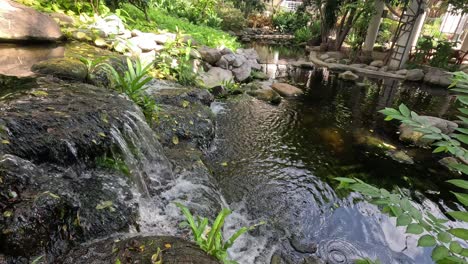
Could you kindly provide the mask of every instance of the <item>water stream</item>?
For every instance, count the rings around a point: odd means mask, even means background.
[[[336,190],[337,184],[332,178],[345,176],[358,177],[377,186],[392,189],[398,186],[402,188],[424,207],[431,210],[436,215],[442,216],[442,210],[455,206],[445,181],[451,177],[429,150],[408,147],[398,142],[397,124],[384,121],[377,111],[385,107],[395,107],[403,102],[419,113],[450,119],[454,114],[455,98],[442,88],[423,87],[419,84],[405,84],[392,80],[363,80],[364,86],[338,80],[336,75],[321,69],[309,71],[296,71],[292,78],[306,93],[301,97],[284,99],[278,107],[252,98],[240,98],[216,103],[213,107],[217,113],[217,134],[207,159],[223,194],[238,217],[230,222],[231,226],[253,223],[264,220],[269,223],[250,236],[246,237],[229,253],[241,263],[270,263],[273,254],[278,254],[291,263],[303,263],[305,256],[317,247],[316,254],[328,263],[353,263],[354,259],[365,258],[378,259],[383,263],[431,263],[430,250],[416,247],[416,237],[404,235],[404,229],[394,227],[395,221],[381,214],[375,206],[363,202],[355,203],[356,194],[349,195]],[[414,159],[414,164],[400,164],[371,142],[384,142],[408,153]]]

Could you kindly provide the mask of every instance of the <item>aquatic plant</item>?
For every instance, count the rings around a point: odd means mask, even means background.
[[[250,230],[252,230],[262,223],[248,227],[243,227],[238,230],[228,239],[224,241],[223,234],[223,227],[226,217],[230,215],[231,211],[227,208],[223,208],[216,218],[214,222],[212,222],[210,227],[210,221],[204,217],[200,218],[198,216],[194,218],[189,209],[185,206],[179,203],[175,203],[176,205],[181,211],[185,217],[186,221],[181,224],[183,226],[189,226],[192,232],[193,237],[197,245],[208,254],[214,256],[225,264],[235,264],[236,262],[228,259],[227,250],[234,244],[235,240],[243,234]]]
[[[128,167],[123,159],[117,156],[115,157],[109,157],[105,155],[96,159],[96,166],[117,171],[121,172],[124,174],[128,176],[130,175],[130,171]]]
[[[418,246],[423,247],[433,247],[431,258],[437,263],[468,263],[468,248],[463,247],[468,241],[468,230],[464,228],[453,228],[447,224],[448,220],[436,217],[428,211],[414,206],[411,200],[403,194],[401,190],[392,193],[384,189],[380,189],[355,178],[337,177],[336,180],[340,181],[339,188],[349,189],[363,194],[365,199],[378,206],[385,213],[392,217],[396,217],[396,226],[406,226],[406,233],[419,235]],[[449,135],[443,134],[439,129],[429,125],[414,112],[409,110],[403,103],[398,109],[386,108],[380,112],[387,115],[386,121],[396,119],[407,125],[411,126],[414,130],[424,134],[423,138],[435,140],[433,153],[446,152],[461,160],[466,160],[468,156],[467,150],[462,145],[468,143],[468,128],[457,128],[457,133]],[[458,110],[462,113],[458,117],[463,124],[468,125],[468,74],[461,72],[456,73],[451,87],[457,87],[450,90],[461,93],[456,97],[464,106]],[[468,206],[468,181],[461,179],[454,179],[446,181],[465,192],[452,192],[457,200],[464,206]],[[457,221],[468,223],[468,211],[451,211],[446,213]],[[464,163],[453,163],[448,165],[464,175],[468,175],[468,166]],[[464,242],[463,246],[460,241]]]

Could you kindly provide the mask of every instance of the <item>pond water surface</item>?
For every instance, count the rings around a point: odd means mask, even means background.
[[[282,255],[286,263],[303,263],[313,253],[329,263],[353,263],[354,259],[365,258],[378,259],[383,263],[431,263],[430,250],[416,247],[417,238],[404,234],[404,228],[394,228],[395,220],[382,215],[375,206],[362,202],[353,201],[358,195],[338,190],[334,177],[357,177],[371,183],[391,190],[398,186],[422,206],[440,216],[450,207],[456,207],[444,181],[453,177],[437,161],[444,156],[435,157],[430,151],[403,145],[398,141],[397,122],[386,122],[383,115],[376,112],[385,107],[396,107],[402,102],[418,113],[450,119],[454,116],[455,98],[442,88],[423,87],[419,84],[407,83],[403,84],[394,80],[363,80],[363,85],[338,80],[337,75],[322,69],[309,71],[294,71],[292,80],[306,92],[302,96],[285,99],[277,107],[252,98],[240,98],[216,103],[213,107],[217,112],[217,134],[208,159],[222,193],[230,205],[240,215],[229,223],[234,226],[244,223],[254,223],[264,220],[268,223],[261,227],[250,237],[245,237],[230,254],[242,263],[269,263],[273,254]],[[393,159],[374,142],[387,144],[404,151],[414,160],[414,164],[403,164]],[[292,59],[290,53],[283,59],[280,52],[272,48],[255,46],[261,56],[276,56],[279,62]]]

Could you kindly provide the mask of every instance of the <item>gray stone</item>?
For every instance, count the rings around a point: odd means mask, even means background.
[[[237,50],[237,54],[239,54],[243,55],[248,59],[258,60],[259,58],[258,53],[252,48],[250,49],[239,49]]]
[[[400,163],[407,164],[414,164],[414,160],[407,154],[403,151],[399,150],[390,150],[386,152],[387,155],[394,160]]]
[[[70,26],[74,24],[75,22],[74,18],[71,17],[67,15],[62,13],[55,12],[48,15],[51,17],[61,25],[66,26]]]
[[[251,67],[249,63],[247,62],[243,64],[240,67],[232,69],[232,73],[234,74],[236,81],[240,82],[244,81],[248,78],[250,77],[251,71]]]
[[[326,53],[330,58],[333,58],[337,60],[343,59],[345,56],[342,52],[338,51],[330,51]]]
[[[367,66],[366,64],[350,64],[349,66],[357,68],[363,68]]]
[[[144,35],[143,34],[140,30],[136,29],[133,29],[131,32],[132,37],[136,37]]]
[[[156,49],[158,45],[156,43],[153,39],[145,37],[146,36],[142,36],[138,37],[134,37],[130,39],[129,38],[129,42],[138,47],[144,52],[150,51]]]
[[[406,69],[402,69],[397,71],[396,70],[395,74],[406,76],[408,72],[408,70]]]
[[[409,69],[406,75],[406,80],[413,81],[421,81],[424,77],[424,73],[422,69],[411,69],[410,71]]]
[[[286,83],[273,83],[271,87],[282,96],[295,96],[303,94],[303,91],[300,89],[296,87]]]
[[[377,67],[382,67],[384,66],[384,62],[381,60],[375,60],[371,62],[370,65],[370,66]]]
[[[201,74],[200,77],[205,87],[209,88],[213,88],[214,87],[219,86],[225,81],[229,81],[233,79],[233,75],[231,71],[227,70],[217,67],[213,67],[208,71],[206,72]]]
[[[262,69],[262,67],[258,62],[257,60],[252,59],[248,59],[248,61],[247,61],[250,65],[252,69],[257,70],[258,70],[258,71]]]
[[[131,31],[130,31],[126,29],[127,30],[125,30],[120,34],[119,35],[120,38],[124,39],[128,39],[132,37],[132,35]]]
[[[231,49],[224,47],[226,48],[224,48],[219,52],[223,55],[230,54],[234,54],[234,53]]]
[[[400,136],[400,140],[405,142],[409,142],[415,144],[419,146],[425,146],[431,144],[433,140],[422,138],[424,134],[420,132],[416,131],[410,126],[403,124],[401,124],[399,128]],[[458,126],[455,122],[450,121],[442,119],[437,117],[427,116],[419,116],[417,120],[427,126],[432,126],[437,128],[441,130],[443,134],[448,134],[453,133]]]
[[[247,60],[245,56],[241,54],[235,54],[235,59],[232,64],[235,67],[239,67],[245,63],[247,62]]]
[[[424,77],[424,82],[432,84],[446,87],[450,86],[452,82],[453,74],[449,72],[442,70],[442,69],[430,67],[431,68],[428,68],[426,73]]]
[[[388,70],[388,66],[384,66],[380,68],[379,71],[382,72],[387,72]]]
[[[324,62],[329,63],[335,63],[338,61],[334,58],[328,58],[324,60]]]
[[[103,31],[107,35],[117,35],[121,34],[126,31],[124,23],[122,21],[118,16],[114,15],[111,15],[100,19],[90,26],[90,28],[91,28],[97,29]]]
[[[322,54],[322,56],[321,54],[319,58],[324,61],[325,60],[330,58],[331,57],[327,54]]]
[[[339,74],[339,76],[337,76],[341,79],[348,80],[356,81],[355,80],[359,79],[359,76],[350,71],[346,71],[344,72]]]
[[[170,40],[170,37],[168,35],[164,34],[153,34],[153,40],[159,44],[164,44]]]
[[[363,69],[366,69],[374,71],[378,71],[380,69],[378,67],[372,66],[367,66]]]
[[[63,37],[58,24],[54,19],[35,10],[10,0],[0,0],[0,40],[15,41],[55,41],[59,40]]]
[[[228,60],[223,56],[224,57],[219,58],[221,59],[216,63],[216,67],[217,66],[224,69],[229,69],[230,64]]]
[[[200,53],[203,60],[211,64],[211,65],[215,65],[216,63],[221,57],[222,56],[219,50],[214,48],[204,47],[202,47],[198,49],[199,53]]]

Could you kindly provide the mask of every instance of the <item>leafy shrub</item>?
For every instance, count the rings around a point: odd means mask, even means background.
[[[228,31],[231,30],[236,31],[241,30],[246,26],[247,22],[245,18],[243,13],[238,9],[234,7],[231,3],[220,3],[219,9],[218,7],[217,9],[217,13],[218,15],[222,20],[220,25],[221,29]]]
[[[294,39],[296,43],[299,43],[306,42],[312,38],[313,36],[313,34],[309,27],[305,26],[304,27],[297,29],[294,33]]]
[[[214,222],[212,222],[210,227],[210,221],[204,217],[198,217],[194,218],[187,207],[177,202],[176,205],[182,212],[185,217],[186,221],[182,223],[182,226],[186,226],[190,227],[194,239],[197,245],[208,254],[214,256],[219,260],[226,264],[233,264],[238,263],[228,259],[227,250],[234,244],[235,240],[243,234],[250,230],[254,230],[258,225],[247,227],[243,227],[238,230],[228,239],[224,241],[223,234],[223,227],[226,217],[230,215],[231,211],[227,208],[223,208],[216,218]]]
[[[240,47],[240,45],[237,41],[236,38],[220,30],[201,25],[196,25],[183,19],[172,16],[160,9],[151,9],[147,11],[151,22],[143,21],[144,14],[133,6],[129,5],[124,5],[124,10],[134,16],[134,22],[129,23],[130,26],[144,31],[153,31],[158,28],[163,30],[167,30],[171,32],[176,32],[180,30],[193,37],[198,44],[205,45],[211,47],[217,47],[224,46],[234,50]]]
[[[453,57],[454,53],[453,52],[453,48],[455,47],[456,43],[448,42],[450,41],[440,40],[437,44],[435,48],[435,52],[433,57],[431,58],[430,63],[431,66],[436,67],[443,68],[449,70],[453,70],[454,66],[450,67],[449,62]]]
[[[280,11],[273,15],[272,20],[273,26],[276,28],[281,32],[288,32],[292,33],[308,24],[309,20],[310,22],[310,17],[307,13],[303,12],[290,12]]]

